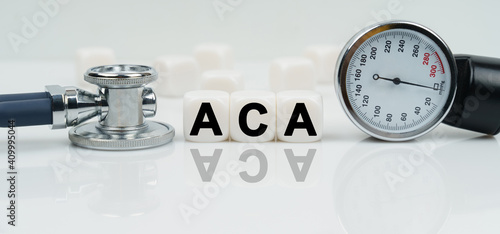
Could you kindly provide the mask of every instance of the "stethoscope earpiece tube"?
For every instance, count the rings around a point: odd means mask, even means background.
[[[15,121],[14,126],[24,126],[43,125],[52,124],[52,103],[49,92],[39,92],[37,93],[10,94],[0,95],[0,127],[6,127],[10,125],[8,121],[13,120]]]
[[[455,55],[455,58],[458,70],[456,97],[450,111],[444,120],[443,123],[460,128],[474,131],[491,135],[495,135],[499,133],[500,129],[500,59],[487,57],[468,55]]]

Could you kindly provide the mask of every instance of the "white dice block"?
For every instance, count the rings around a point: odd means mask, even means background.
[[[291,90],[277,93],[276,97],[277,101],[277,136],[280,141],[291,142],[313,142],[318,141],[322,138],[323,120],[323,108],[322,97],[318,92],[306,90]]]
[[[161,56],[155,59],[153,66],[158,73],[158,79],[156,82],[156,94],[163,96],[179,97],[185,94],[186,92],[199,89],[200,77],[199,67],[197,62],[192,56],[174,55],[168,55],[166,56]]]
[[[194,52],[195,57],[199,64],[202,72],[210,70],[225,69],[233,69],[233,50],[231,46],[224,44],[202,44],[195,47]]]
[[[276,92],[286,90],[314,90],[315,86],[315,71],[313,62],[309,59],[302,57],[286,57],[275,59],[271,64],[269,74],[269,81],[271,89]]]
[[[196,142],[218,142],[227,140],[229,136],[229,107],[230,97],[227,92],[215,90],[199,90],[187,92],[184,96],[183,111],[183,124],[184,136],[186,140]]]
[[[97,66],[116,64],[115,53],[111,48],[105,47],[85,47],[77,50],[76,53],[75,65],[76,73],[77,83],[81,88],[86,89],[90,91],[96,90],[97,86],[87,83],[84,79],[84,74],[89,68]]]
[[[244,89],[244,82],[243,78],[242,73],[237,71],[231,70],[210,70],[212,71],[207,71],[202,74],[201,83],[201,89],[206,90],[220,90],[225,91],[229,93],[240,90]]]
[[[335,70],[337,59],[343,47],[331,45],[312,45],[305,48],[304,56],[310,59],[314,62],[316,73],[316,78],[317,82],[322,83],[333,83]]]
[[[231,139],[240,142],[265,142],[274,140],[276,132],[276,96],[274,92],[266,91],[236,91],[231,94],[230,101],[230,131]]]

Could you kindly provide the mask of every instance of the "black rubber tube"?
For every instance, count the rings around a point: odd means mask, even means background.
[[[52,124],[52,101],[48,93],[28,93],[24,94],[14,94],[0,95],[0,127],[9,127],[9,120],[15,120],[15,126],[24,126],[43,125]]]
[[[454,55],[458,70],[457,89],[455,100],[450,111],[442,123],[461,128],[492,135],[498,134],[500,130],[500,59],[496,58],[485,57],[469,55]]]

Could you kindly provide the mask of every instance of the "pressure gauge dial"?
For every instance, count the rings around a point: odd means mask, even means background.
[[[435,33],[423,26],[410,22],[392,21],[370,27],[355,35],[348,43],[343,50],[338,61],[336,77],[336,90],[343,107],[349,117],[360,129],[376,138],[392,141],[402,141],[412,139],[422,135],[436,127],[446,116],[453,102],[457,86],[457,69],[453,55],[443,40]]]

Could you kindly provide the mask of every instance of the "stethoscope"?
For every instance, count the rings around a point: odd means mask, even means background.
[[[99,87],[97,94],[73,87],[63,87],[56,85],[46,86],[46,92],[0,95],[0,127],[7,127],[9,120],[15,120],[15,126],[51,125],[52,129],[60,129],[68,127],[73,127],[69,132],[69,138],[74,145],[88,148],[106,150],[124,150],[148,148],[165,144],[171,141],[175,133],[174,128],[170,125],[165,123],[143,120],[156,115],[156,96],[152,89],[144,86],[156,80],[158,76],[156,71],[151,67],[140,65],[109,65],[90,68],[83,76],[86,81]],[[83,123],[97,116],[98,122]]]
[[[346,45],[339,57],[335,79],[337,94],[344,110],[353,123],[364,132],[376,138],[389,141],[401,141],[413,139],[426,134],[442,122],[457,127],[492,135],[497,134],[500,130],[500,79],[500,59],[466,55],[454,55],[442,39],[430,29],[416,23],[401,21],[390,21],[371,26],[356,34]],[[91,68],[84,75],[85,81],[99,86],[99,93],[95,94],[74,87],[46,86],[47,92],[22,94],[0,95],[0,127],[6,127],[8,119],[16,119],[16,126],[44,125],[51,124],[53,129],[75,126],[69,132],[69,138],[75,145],[95,149],[120,150],[149,148],[170,142],[174,135],[174,128],[168,124],[143,120],[156,114],[156,99],[153,89],[144,86],[157,79],[157,72],[151,67],[138,65],[110,65]],[[99,120],[94,123],[82,123],[96,116]]]

